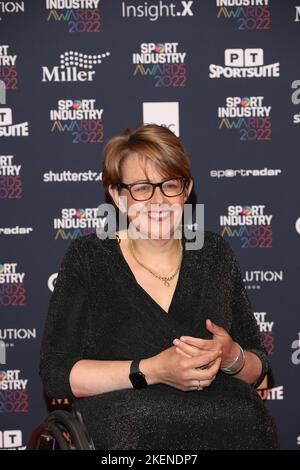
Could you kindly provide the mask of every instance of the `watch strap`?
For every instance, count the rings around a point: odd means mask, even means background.
[[[146,380],[145,375],[140,371],[139,366],[140,360],[133,360],[130,366],[130,372],[129,377],[132,384],[134,388],[139,389],[147,387],[148,384]]]
[[[139,367],[140,360],[133,360],[130,367],[130,374],[138,374],[142,372],[140,370]]]

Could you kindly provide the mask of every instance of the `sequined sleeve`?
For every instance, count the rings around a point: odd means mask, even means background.
[[[257,387],[263,380],[269,368],[269,363],[266,350],[262,344],[259,329],[254,316],[253,311],[243,280],[239,263],[236,256],[228,242],[225,241],[228,260],[228,264],[232,281],[231,284],[232,288],[231,292],[232,318],[232,325],[230,333],[233,339],[241,345],[244,349],[253,353],[259,358],[262,364],[262,370],[260,375],[257,380],[253,385],[253,387]]]
[[[82,358],[82,343],[83,339],[81,334],[83,318],[87,307],[86,300],[86,289],[83,268],[77,248],[77,239],[70,244],[70,245],[63,258],[53,292],[50,301],[48,311],[42,342],[40,358],[40,374],[44,387],[45,392],[49,397],[74,399],[69,380],[70,371],[75,363]]]

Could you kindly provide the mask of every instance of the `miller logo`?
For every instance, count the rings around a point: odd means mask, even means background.
[[[96,72],[93,69],[95,65],[102,63],[102,60],[110,55],[110,52],[92,55],[71,51],[60,54],[60,66],[54,66],[51,70],[46,66],[42,66],[43,75],[42,76],[42,82],[80,82],[93,81]]]

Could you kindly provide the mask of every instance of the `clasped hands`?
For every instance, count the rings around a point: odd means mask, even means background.
[[[231,362],[235,358],[238,351],[236,344],[225,329],[215,324],[210,320],[206,320],[206,327],[213,335],[213,339],[209,340],[206,340],[189,336],[183,336],[178,339],[174,339],[173,343],[175,347],[176,352],[187,358],[192,358],[195,362],[197,358],[200,365],[194,368],[199,372],[198,377],[199,384],[197,388],[198,390],[210,386],[220,368]]]

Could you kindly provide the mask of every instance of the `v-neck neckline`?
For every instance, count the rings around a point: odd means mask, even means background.
[[[117,238],[110,239],[115,249],[115,253],[117,254],[120,265],[124,268],[127,273],[132,279],[137,288],[142,294],[146,301],[150,302],[155,308],[159,310],[160,314],[162,313],[165,318],[169,317],[174,309],[176,304],[176,300],[178,297],[183,281],[184,274],[186,263],[187,251],[185,247],[185,240],[184,233],[182,230],[182,259],[176,284],[169,307],[167,311],[139,284],[134,274],[126,260],[120,247],[120,244]]]

